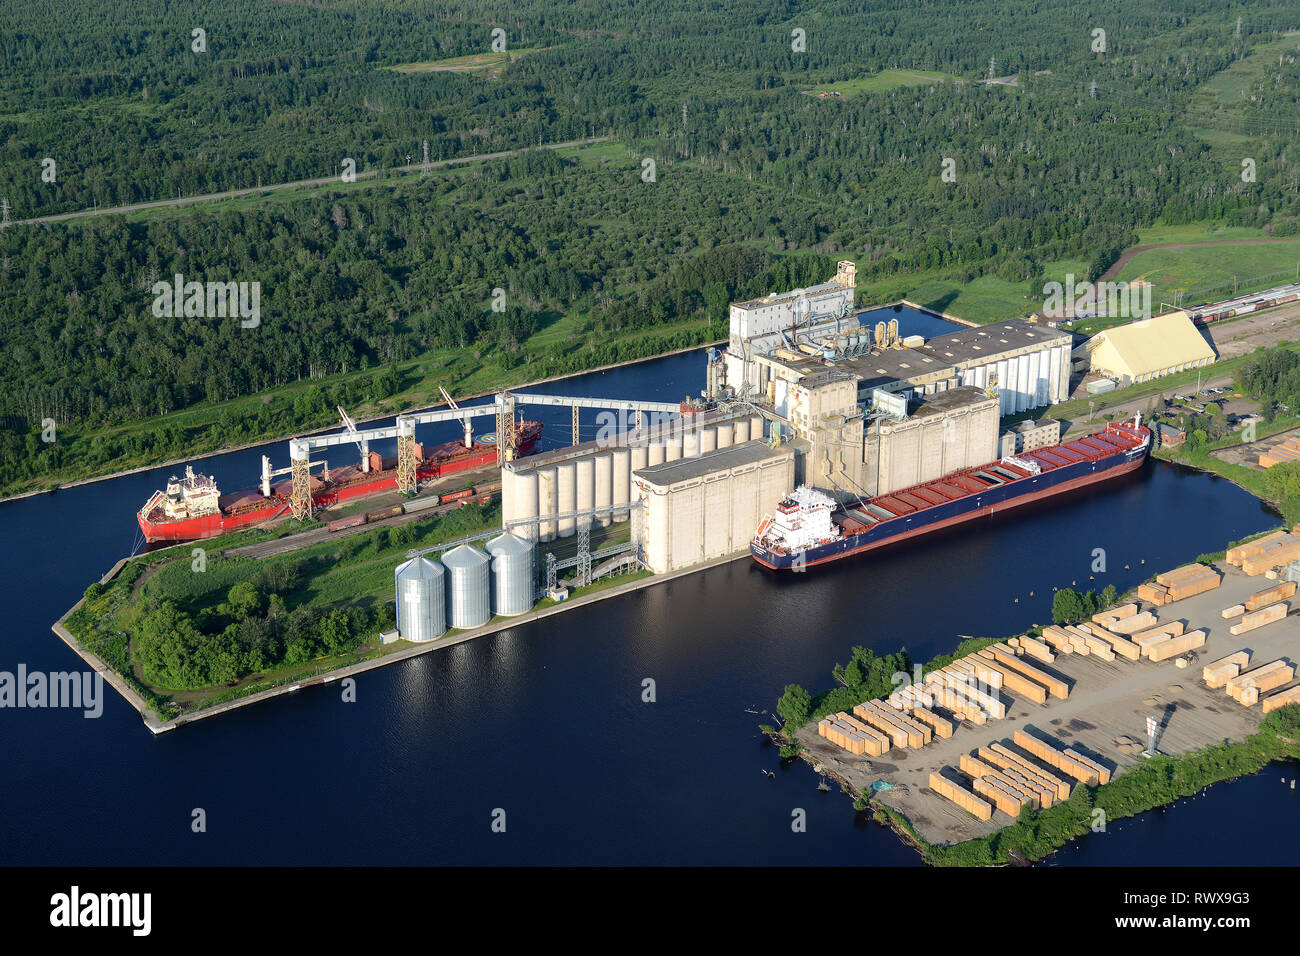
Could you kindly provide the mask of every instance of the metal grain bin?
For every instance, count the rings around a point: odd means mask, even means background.
[[[490,602],[489,557],[481,551],[469,545],[461,545],[443,554],[442,559],[446,572],[449,619],[450,626],[462,629],[477,627],[486,623],[491,619]]]
[[[534,552],[530,542],[506,532],[488,542],[487,551],[491,555],[492,613],[498,615],[517,615],[529,611],[535,603],[535,586]]]
[[[396,616],[398,633],[404,639],[415,642],[427,642],[441,636],[447,631],[444,574],[443,567],[425,557],[417,557],[398,566],[395,571]]]

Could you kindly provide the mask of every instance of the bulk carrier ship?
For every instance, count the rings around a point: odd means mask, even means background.
[[[146,542],[200,540],[242,529],[280,516],[289,510],[291,483],[287,481],[272,486],[266,496],[259,487],[222,495],[213,477],[196,474],[189,465],[183,478],[171,477],[165,489],[154,493],[136,515]],[[385,458],[372,451],[368,456],[369,471],[357,464],[331,470],[323,477],[310,477],[314,507],[323,507],[393,489],[397,486],[397,458]],[[496,435],[487,435],[467,445],[456,440],[425,449],[416,444],[416,476],[419,481],[435,479],[493,463],[497,460]],[[526,455],[534,449],[543,428],[540,421],[515,422],[517,455]]]
[[[1143,464],[1151,444],[1150,430],[1142,425],[1138,415],[1131,422],[1113,423],[1091,435],[966,469],[911,487],[840,507],[828,494],[802,486],[782,500],[774,513],[765,516],[751,542],[751,554],[757,562],[773,570],[797,570],[857,555],[900,541],[1132,472]]]

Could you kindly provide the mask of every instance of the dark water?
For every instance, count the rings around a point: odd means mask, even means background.
[[[785,768],[755,727],[789,681],[824,687],[832,665],[858,643],[886,652],[904,644],[918,660],[951,647],[959,634],[1009,634],[1049,615],[1051,587],[1086,583],[1094,547],[1106,548],[1109,572],[1093,584],[1129,588],[1150,573],[1276,523],[1255,499],[1224,481],[1155,464],[1104,489],[1086,489],[1067,504],[1041,506],[795,578],[778,579],[743,560],[361,676],[357,703],[341,703],[337,689],[313,689],[152,738],[131,708],[110,691],[98,721],[71,711],[0,710],[0,749],[7,775],[0,796],[0,861],[37,864],[180,863],[859,864],[915,865],[918,860],[889,833],[856,817],[843,795],[816,791],[816,777],[802,763]],[[168,472],[156,471],[0,505],[0,571],[9,608],[0,645],[0,669],[69,670],[81,663],[48,629],[88,584],[133,546],[133,513]],[[1055,863],[1242,863],[1239,842],[1294,817],[1294,798],[1270,771],[1164,813],[1152,827],[1121,824],[1053,859]],[[551,393],[673,399],[699,391],[703,362],[696,352],[546,386]],[[261,449],[210,458],[202,467],[229,488],[252,481]],[[1295,828],[1277,825],[1249,862],[1294,859],[1300,844]],[[567,438],[568,412],[542,411],[549,428]],[[1208,798],[1221,841],[1200,840]],[[422,441],[456,438],[453,425],[421,432]],[[192,809],[207,811],[207,833],[190,832]],[[807,812],[807,833],[791,832],[791,814],[799,807]],[[645,678],[656,683],[657,703],[640,700]],[[498,807],[507,813],[504,835],[489,828]]]

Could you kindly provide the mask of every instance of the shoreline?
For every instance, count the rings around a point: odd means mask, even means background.
[[[480,627],[424,643],[414,644],[384,656],[339,667],[297,681],[268,688],[167,720],[162,719],[135,689],[94,653],[85,648],[67,628],[64,622],[84,604],[84,595],[51,626],[51,630],[75,653],[98,673],[134,708],[147,728],[156,736],[189,724],[310,687],[322,686],[342,679],[497,633],[510,628],[540,620],[568,610],[626,594],[749,557],[746,551],[677,570],[630,581],[513,617],[499,617]],[[99,580],[103,585],[112,580],[131,558],[123,557]]]
[[[58,484],[52,488],[36,489],[0,497],[0,507],[11,502],[95,483],[129,476],[156,469],[191,463],[218,456],[288,441],[294,438],[336,431],[340,426],[322,426],[277,437],[261,439],[241,445],[228,446],[195,455],[178,458]],[[497,391],[521,389],[577,377],[640,364],[725,344],[725,339],[681,348],[654,355],[596,367],[583,371],[523,382],[505,389],[491,390],[467,396],[461,401],[469,401],[497,394]],[[415,407],[388,415],[357,420],[358,425],[379,421],[401,414],[416,413],[436,408],[445,403]]]

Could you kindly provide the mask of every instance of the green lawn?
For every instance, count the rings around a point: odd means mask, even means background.
[[[526,48],[495,52],[488,52],[432,61],[416,62],[389,66],[385,69],[409,75],[442,72],[456,72],[461,73],[486,71],[506,66],[531,53],[550,48]]]
[[[938,72],[911,70],[888,69],[878,73],[848,80],[814,86],[803,91],[808,95],[815,96],[822,93],[837,94],[842,97],[849,98],[860,94],[885,91],[906,86],[932,85],[957,80],[953,75]]]
[[[1035,283],[1033,295],[1027,281],[1010,282],[995,276],[982,276],[968,283],[920,274],[914,274],[858,284],[859,300],[884,302],[904,298],[939,312],[946,312],[974,322],[985,323],[1025,316],[1042,308],[1044,301],[1040,283]],[[1083,276],[1088,264],[1082,260],[1059,260],[1044,264],[1042,283],[1053,281],[1064,282],[1067,275]]]
[[[1144,280],[1153,283],[1153,306],[1163,301],[1173,304],[1180,293],[1186,305],[1198,304],[1202,301],[1225,298],[1232,296],[1235,281],[1240,293],[1300,280],[1300,239],[1280,239],[1271,242],[1235,245],[1157,249],[1140,252],[1124,266],[1118,277],[1120,281]]]

